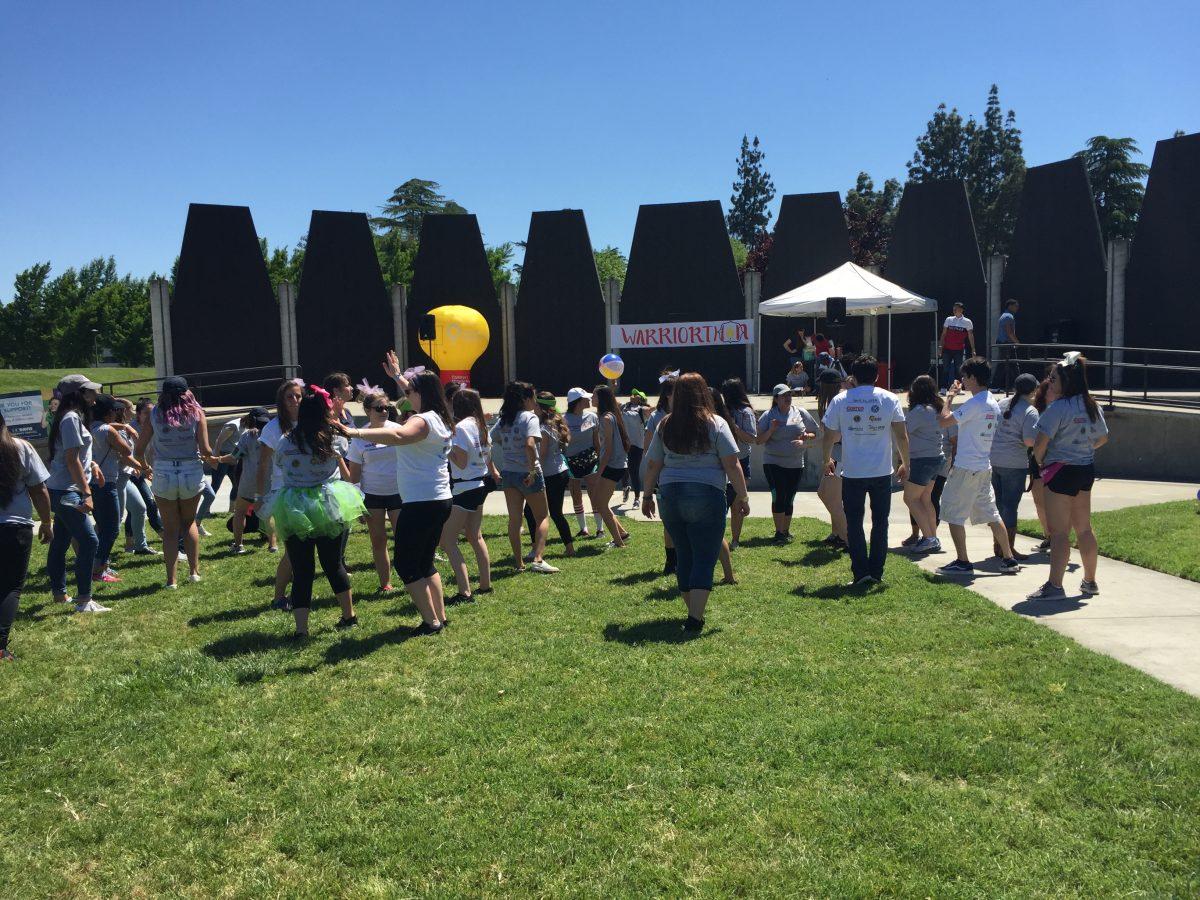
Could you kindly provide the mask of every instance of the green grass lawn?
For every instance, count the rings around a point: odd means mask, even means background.
[[[101,384],[137,379],[153,378],[155,373],[153,366],[146,368],[121,368],[79,367],[63,369],[0,369],[0,393],[53,389],[64,375],[82,372]]]
[[[1194,581],[1200,581],[1200,503],[1188,500],[1132,507],[1093,514],[1093,527],[1102,555]],[[1042,529],[1036,520],[1021,520],[1018,529],[1025,534],[1041,538]]]
[[[349,547],[362,625],[348,635],[332,630],[338,613],[323,583],[308,644],[290,643],[291,616],[266,610],[275,558],[260,550],[239,558],[211,550],[201,583],[161,592],[161,562],[137,557],[121,568],[126,580],[97,594],[115,610],[104,616],[72,616],[50,603],[39,548],[13,641],[18,663],[0,667],[0,869],[7,896],[121,896],[706,895],[865,896],[1195,895],[1200,889],[1200,702],[893,557],[886,587],[844,596],[849,564],[817,543],[826,527],[798,519],[799,541],[786,548],[769,545],[770,521],[750,520],[745,545],[734,555],[742,583],[715,591],[703,635],[685,637],[673,584],[661,576],[660,528],[634,523],[631,549],[565,560],[559,576],[512,575],[498,521],[489,519],[497,592],[452,613],[453,623],[441,637],[405,639],[418,618],[404,599],[376,596],[365,536],[356,534]]]

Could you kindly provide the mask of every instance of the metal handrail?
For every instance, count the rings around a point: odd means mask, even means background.
[[[302,373],[302,366],[287,363],[267,366],[252,366],[192,373],[174,373],[179,377],[188,379],[194,391],[201,394],[205,391],[262,384],[269,384],[289,378],[299,377]],[[102,383],[105,392],[116,395],[116,389],[124,386],[154,384],[156,389],[168,376],[155,376],[147,378]],[[256,372],[279,372],[276,377],[242,379],[205,384],[204,377],[258,373]]]

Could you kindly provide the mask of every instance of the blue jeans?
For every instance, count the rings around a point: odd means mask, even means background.
[[[947,388],[958,378],[959,372],[965,357],[965,350],[948,350],[943,350],[943,362],[945,370],[945,380],[943,386]]]
[[[108,564],[113,546],[120,531],[121,501],[119,495],[119,482],[107,480],[103,487],[92,486],[93,513],[98,535],[98,546],[96,552],[94,566],[98,569]]]
[[[76,491],[50,490],[50,498],[54,521],[54,534],[48,549],[46,568],[52,591],[55,595],[67,595],[66,555],[73,538],[76,542],[75,575],[77,584],[76,601],[82,601],[91,598],[91,578],[98,545],[98,539],[90,516],[63,504],[64,497],[71,505],[80,502],[80,494]]]
[[[992,467],[992,483],[998,510],[1006,529],[1016,529],[1019,504],[1024,491],[1029,467],[1016,468]]]
[[[142,501],[141,507],[147,521],[156,533],[161,533],[162,527],[161,518],[149,484],[143,476],[131,476],[130,484],[138,494]],[[132,516],[126,522],[126,534],[134,536]],[[144,540],[144,527],[142,534]]]
[[[726,504],[724,491],[711,485],[697,482],[681,482],[659,486],[660,512],[663,523],[675,546],[677,557],[676,578],[681,591],[712,590],[714,568],[718,559],[725,530]]]
[[[128,545],[134,550],[141,550],[148,549],[146,530],[147,508],[143,498],[133,481],[129,479],[125,485],[125,493],[123,505],[127,513],[125,520],[125,527]]]
[[[888,517],[890,512],[892,476],[880,476],[871,478],[855,478],[843,477],[842,490],[842,502],[847,521],[848,547],[854,581],[868,575],[882,580],[888,549]],[[864,524],[866,501],[869,496],[870,502],[872,525],[869,551],[864,533]]]
[[[197,524],[201,522],[210,515],[212,506],[216,498],[216,491],[214,486],[208,481],[203,481],[201,495],[202,499],[197,512],[196,519]]]

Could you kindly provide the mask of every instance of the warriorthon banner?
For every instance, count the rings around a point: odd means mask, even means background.
[[[754,343],[753,320],[724,320],[723,321],[644,324],[616,324],[610,326],[610,343],[613,349],[636,348],[672,348],[741,345]]]

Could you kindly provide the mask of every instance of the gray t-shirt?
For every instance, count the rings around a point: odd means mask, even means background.
[[[776,465],[786,468],[804,468],[806,447],[793,445],[792,441],[802,437],[807,431],[816,434],[820,433],[820,428],[814,418],[806,411],[794,405],[785,413],[773,404],[771,408],[761,415],[757,424],[759,434],[765,434],[774,420],[780,423],[764,446],[762,463]]]
[[[153,434],[152,440],[155,460],[168,461],[199,460],[199,453],[196,437],[199,425],[199,419],[175,425],[169,425],[158,407],[152,412]]]
[[[333,455],[323,459],[313,454],[311,447],[299,448],[291,434],[278,443],[275,451],[280,460],[281,484],[282,488],[298,488],[313,487],[340,478],[339,460],[348,453],[348,441],[340,435],[335,435],[332,440]]]
[[[659,486],[686,482],[708,484],[723,492],[728,481],[720,458],[737,454],[737,444],[727,423],[723,419],[715,418],[710,421],[708,436],[709,444],[705,451],[693,454],[676,453],[665,446],[661,435],[656,431],[647,453],[647,459],[663,463],[663,468],[658,481]]]
[[[93,439],[93,457],[104,476],[106,484],[116,484],[120,476],[121,464],[121,458],[115,444],[112,439],[115,433],[113,428],[109,423],[97,422],[90,427]]]
[[[938,458],[944,454],[944,432],[938,424],[938,413],[932,406],[923,405],[909,408],[904,419],[909,441],[909,454],[911,459]]]
[[[527,473],[530,468],[526,450],[528,438],[535,438],[535,446],[539,446],[541,433],[540,422],[536,414],[527,410],[520,411],[510,425],[504,425],[499,418],[490,431],[492,441],[496,448],[494,452],[500,472],[514,472]]]
[[[1101,409],[1097,408],[1096,422],[1091,421],[1081,395],[1057,400],[1050,404],[1037,422],[1037,431],[1048,436],[1049,444],[1044,459],[1045,464],[1057,462],[1073,465],[1086,465],[1094,462],[1094,442],[1108,433],[1108,428]]]
[[[622,417],[631,446],[644,449],[645,429],[645,422],[642,411],[646,407],[626,405],[621,408]]]
[[[33,525],[32,504],[28,494],[28,489],[44,483],[50,478],[50,474],[36,452],[28,442],[15,438],[18,453],[19,471],[11,499],[7,505],[0,505],[0,524]]]
[[[599,454],[602,460],[611,442],[611,450],[606,467],[620,469],[627,468],[627,452],[622,441],[619,426],[616,416],[611,413],[606,413],[601,421],[600,428],[601,449]]]
[[[747,406],[731,411],[731,417],[733,422],[740,430],[753,436],[757,436],[757,421],[754,411],[751,407]],[[738,455],[742,460],[750,457],[753,443],[741,440],[735,433],[735,437],[739,450]]]
[[[598,419],[595,413],[586,409],[582,414],[565,413],[563,417],[570,432],[570,441],[565,451],[566,456],[573,457],[593,447],[593,429],[597,427]],[[521,471],[525,470],[524,463]]]
[[[558,429],[547,424],[543,424],[541,428],[541,435],[546,441],[542,462],[544,476],[549,477],[565,471],[568,467],[563,454]]]
[[[79,448],[79,459],[83,469],[85,479],[91,480],[90,468],[93,460],[93,436],[83,424],[78,412],[71,411],[62,416],[56,442],[52,448],[53,454],[50,463],[48,489],[84,491],[87,485],[76,484],[66,464],[66,451],[72,448]]]
[[[240,482],[250,488],[251,495],[256,489],[258,468],[261,454],[259,440],[259,432],[257,428],[251,428],[241,432],[231,455],[241,461],[242,467]]]
[[[1013,404],[1014,397],[1008,397],[999,402],[1001,413],[997,421],[990,454],[990,461],[993,468],[1028,469],[1028,446],[1024,441],[1035,439],[1039,416],[1035,408],[1024,397]],[[1005,419],[1005,414],[1011,407],[1013,412]]]

